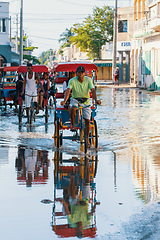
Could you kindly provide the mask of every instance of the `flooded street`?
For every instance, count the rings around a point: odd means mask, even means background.
[[[86,157],[80,152],[78,143],[65,139],[59,152],[54,146],[53,134],[54,128],[54,109],[50,110],[49,124],[45,126],[43,117],[37,120],[32,128],[28,128],[23,124],[20,129],[18,122],[18,117],[10,107],[6,112],[1,108],[0,113],[0,214],[0,239],[5,240],[14,239],[18,240],[39,239],[77,239],[74,218],[79,218],[78,213],[72,218],[72,207],[67,206],[68,215],[66,214],[64,202],[69,202],[70,193],[69,188],[76,192],[79,197],[82,193],[82,183],[87,184],[87,171],[89,172],[90,194],[89,202],[82,202],[81,211],[86,213],[86,219],[82,219],[86,222],[83,232],[83,238],[108,239],[160,239],[160,159],[160,96],[151,94],[138,89],[107,88],[103,87],[97,89],[98,99],[102,100],[102,105],[98,106],[96,119],[98,127],[99,143],[98,153],[93,149],[89,150]],[[76,208],[80,206],[75,203]]]

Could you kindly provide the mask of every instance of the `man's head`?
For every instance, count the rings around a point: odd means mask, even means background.
[[[85,74],[85,68],[83,66],[79,66],[76,71],[76,74],[78,78],[78,80],[83,82]]]
[[[43,77],[46,81],[48,78],[48,73],[46,71],[43,75]]]
[[[31,63],[27,63],[27,70],[30,74],[32,72],[33,68]]]

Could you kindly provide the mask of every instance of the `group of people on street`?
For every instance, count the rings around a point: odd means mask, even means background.
[[[19,111],[17,109],[18,100],[21,96],[23,101],[25,101],[26,112],[27,116],[27,120],[26,124],[29,124],[29,107],[30,109],[32,98],[36,109],[36,114],[40,113],[39,112],[39,109],[44,109],[43,102],[43,100],[48,98],[49,96],[48,92],[52,86],[52,82],[49,80],[49,76],[47,72],[43,73],[42,79],[40,79],[39,74],[35,72],[33,72],[33,67],[31,63],[27,63],[27,71],[24,75],[24,76],[20,73],[18,73],[18,75],[16,79],[16,90],[11,90],[9,93],[13,100],[15,107],[15,111]]]
[[[90,90],[93,98],[95,100],[95,104],[101,104],[101,100],[97,100],[97,95],[91,78],[86,76],[85,69],[83,66],[79,66],[75,72],[71,72],[69,77],[69,81],[66,81],[63,85],[64,99],[61,103],[62,106],[68,106],[70,114],[71,122],[71,130],[72,132],[76,131],[75,126],[75,121],[77,109],[80,104],[83,108],[83,117],[85,121],[86,134],[87,138],[88,147],[90,147],[89,138],[90,120],[91,116],[90,95]],[[27,63],[27,72],[25,73],[23,78],[19,73],[18,78],[16,83],[17,87],[16,93],[12,93],[16,108],[17,108],[17,94],[23,97],[25,92],[25,104],[26,108],[27,120],[26,124],[29,124],[29,107],[30,109],[32,98],[36,109],[36,115],[39,111],[39,108],[43,110],[43,98],[47,98],[47,93],[50,87],[50,83],[48,73],[43,73],[43,86],[38,74],[35,72],[33,72],[33,67],[31,63]],[[38,99],[40,104],[38,106]]]

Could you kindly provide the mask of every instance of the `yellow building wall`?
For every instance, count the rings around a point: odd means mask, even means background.
[[[112,78],[112,67],[98,67],[97,80],[111,80]]]

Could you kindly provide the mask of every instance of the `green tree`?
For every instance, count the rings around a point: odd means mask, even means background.
[[[40,62],[37,58],[37,57],[29,55],[23,55],[23,58],[28,60],[29,61],[33,61],[33,64],[40,64]]]
[[[31,53],[29,54],[23,54],[23,59],[28,59],[26,60],[31,61],[32,59],[34,65],[35,64],[40,64],[40,61],[36,58],[38,57],[32,56],[32,54],[34,50],[34,49],[38,49],[38,47],[33,46],[25,47],[24,43],[23,45],[23,51],[28,51]],[[20,39],[18,36],[18,50],[20,53]],[[25,35],[24,37],[23,35],[23,42],[25,42],[28,38],[29,37]],[[13,40],[15,40],[15,37],[12,37]]]
[[[78,24],[74,24],[72,29],[73,33],[73,34],[69,39],[70,42],[77,45],[77,47],[80,47],[82,52],[83,51],[87,52],[89,57],[92,58],[100,58],[100,52],[101,46],[105,44],[108,41],[112,41],[113,35],[113,11],[109,6],[105,6],[102,8],[96,7],[93,9],[93,13],[86,18],[82,23]]]
[[[65,30],[65,32],[63,32],[60,36],[59,42],[63,43],[61,44],[61,48],[62,50],[65,46],[66,47],[70,46],[71,42],[70,43],[70,39],[74,34],[71,27],[69,30],[67,27]]]
[[[40,63],[43,64],[47,65],[48,61],[53,60],[54,62],[55,57],[55,53],[51,48],[50,50],[42,52],[42,53],[39,58]]]

